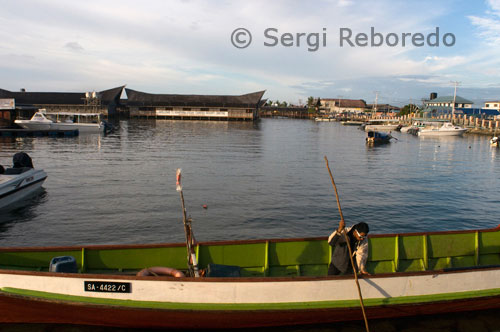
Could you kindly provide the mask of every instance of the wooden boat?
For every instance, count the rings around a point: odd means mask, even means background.
[[[240,273],[239,277],[209,277],[136,276],[137,272],[147,267],[160,266],[186,271],[186,248],[184,244],[111,245],[95,246],[27,248],[0,248],[0,322],[77,324],[141,328],[228,328],[314,324],[363,319],[353,276],[327,276],[327,267],[332,254],[325,238],[255,240],[197,243],[195,250],[200,269],[209,269],[220,264]],[[371,275],[360,276],[359,280],[368,319],[500,308],[500,226],[495,229],[440,232],[370,235],[369,239],[370,253],[367,268]],[[69,271],[74,268],[74,273],[48,271],[52,260],[51,271]],[[65,264],[71,269],[53,269]]]
[[[390,143],[390,141],[393,137],[390,134],[382,133],[375,131],[367,131],[367,136],[365,140],[367,143],[374,144],[381,144]]]

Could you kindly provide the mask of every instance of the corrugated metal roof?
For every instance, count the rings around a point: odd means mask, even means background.
[[[454,96],[442,96],[431,100],[427,100],[426,103],[453,103]],[[458,96],[456,96],[455,101],[455,103],[464,104],[473,104],[473,102],[462,97]]]

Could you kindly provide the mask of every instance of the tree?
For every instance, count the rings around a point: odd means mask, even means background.
[[[317,111],[316,109],[315,98],[313,96],[309,96],[307,100],[307,104],[308,112],[311,113],[315,113]]]
[[[412,104],[407,104],[401,109],[399,114],[400,116],[407,115],[411,113],[415,113],[419,111],[418,107],[416,105]]]

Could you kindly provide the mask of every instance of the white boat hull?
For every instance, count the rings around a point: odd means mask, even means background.
[[[0,209],[5,209],[20,202],[40,189],[47,176],[43,170],[38,170],[32,169],[23,173],[15,175],[0,175]]]
[[[15,120],[14,123],[18,125],[22,128],[24,129],[35,130],[43,130],[41,131],[50,130],[51,128],[51,123],[43,122],[39,122],[28,120]]]
[[[435,130],[423,129],[418,132],[418,136],[434,137],[443,136],[460,136],[464,134],[467,130],[467,129],[447,130]]]
[[[79,130],[79,133],[98,133],[103,131],[105,127],[101,124],[93,123],[66,123],[60,122],[62,123],[52,123],[50,129],[53,130]]]
[[[194,304],[231,305],[257,304],[313,307],[320,302],[357,301],[358,297],[356,285],[352,278],[333,278],[323,277],[294,280],[280,278],[267,281],[254,281],[250,278],[234,279],[226,281],[211,278],[197,281],[187,279],[161,278],[102,277],[95,275],[66,274],[58,276],[51,273],[34,275],[1,271],[0,276],[0,289],[11,288],[82,297],[91,298],[138,301],[148,303]],[[449,293],[450,299],[461,293],[474,292],[480,297],[482,292],[486,293],[500,289],[500,269],[466,270],[443,273],[416,273],[375,275],[358,279],[363,296],[368,303],[372,300],[383,300],[388,304],[398,304],[411,297],[422,297],[446,299]],[[106,292],[84,283],[90,282],[118,283],[130,283],[131,292]]]

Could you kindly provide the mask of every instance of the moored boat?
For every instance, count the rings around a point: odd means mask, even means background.
[[[381,144],[390,143],[390,141],[393,137],[390,134],[377,132],[378,131],[367,131],[367,136],[365,140],[367,143],[376,144]]]
[[[0,322],[77,324],[143,328],[225,328],[315,324],[362,319],[357,289],[352,276],[326,276],[331,253],[326,238],[302,238],[298,239],[249,240],[197,243],[195,250],[199,267],[209,272],[212,267],[222,266],[238,272],[231,277],[207,277],[137,276],[138,272],[147,267],[160,266],[186,271],[186,244],[85,246],[30,248],[0,248]],[[371,275],[358,277],[368,319],[500,308],[500,228],[493,229],[459,231],[371,235],[369,239],[370,251],[367,268]]]
[[[15,124],[16,124],[25,129],[40,130],[79,130],[80,133],[84,132],[94,133],[103,132],[105,128],[104,124],[100,119],[100,114],[96,113],[72,113],[68,112],[46,113],[45,110],[37,111],[30,120],[15,120]]]
[[[418,131],[418,136],[461,136],[468,130],[459,126],[454,125],[450,122],[446,122],[439,126],[430,126],[422,128]]]
[[[491,139],[490,138],[490,142],[491,146],[498,147],[499,145],[499,137],[495,136]]]
[[[367,121],[364,126],[364,130],[368,132],[369,131],[383,131],[388,132],[396,130],[400,128],[401,126],[399,122],[399,120],[391,119],[373,119]]]
[[[25,198],[36,192],[41,187],[47,176],[47,174],[42,170],[33,168],[32,159],[25,153],[21,152],[15,154],[13,158],[13,167],[5,169],[1,167],[2,172],[0,175],[0,209],[3,210],[7,209],[21,202]]]

